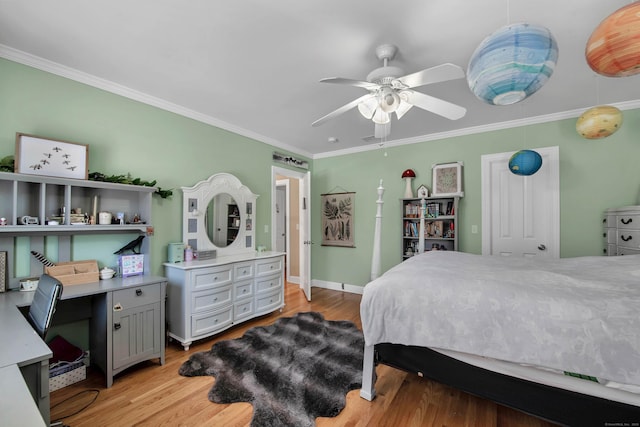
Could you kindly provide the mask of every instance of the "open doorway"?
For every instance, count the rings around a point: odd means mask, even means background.
[[[272,250],[286,252],[286,279],[288,283],[298,284],[303,290],[308,300],[311,300],[310,283],[310,258],[306,252],[310,251],[309,239],[304,237],[310,235],[310,225],[307,219],[309,204],[307,179],[309,179],[308,174],[274,166],[272,166]]]

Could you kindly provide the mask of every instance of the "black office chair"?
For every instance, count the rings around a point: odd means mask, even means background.
[[[63,284],[53,277],[47,274],[42,274],[39,281],[35,294],[28,313],[28,319],[41,338],[45,338],[55,311],[57,301],[59,300],[63,290]]]

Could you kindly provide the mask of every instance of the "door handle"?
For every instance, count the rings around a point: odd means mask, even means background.
[[[115,323],[114,325],[114,329],[117,330],[119,330],[121,328],[121,324],[119,323]]]
[[[544,244],[540,244],[538,247],[539,250],[542,251],[546,250],[546,246]]]

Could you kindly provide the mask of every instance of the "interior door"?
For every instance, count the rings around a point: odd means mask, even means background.
[[[278,185],[276,189],[276,226],[275,231],[276,243],[275,250],[279,252],[287,252],[286,237],[286,214],[287,210],[286,195],[287,188],[282,185]]]
[[[301,180],[300,185],[300,189],[301,211],[300,215],[301,231],[300,235],[302,240],[301,249],[300,265],[301,287],[308,301],[311,301],[311,247],[312,243],[310,226],[311,222],[310,185],[310,172],[307,172]]]
[[[277,228],[276,219],[277,215],[276,210],[276,193],[278,177],[297,181],[298,190],[297,192],[299,201],[293,202],[289,202],[290,210],[287,225],[288,229],[287,236],[293,236],[295,232],[290,223],[295,211],[298,215],[296,227],[299,223],[298,233],[299,239],[289,238],[288,244],[289,248],[290,258],[294,258],[293,254],[296,253],[298,257],[299,283],[301,289],[309,301],[311,300],[311,233],[310,229],[311,225],[310,216],[311,209],[310,204],[310,172],[295,171],[290,169],[272,166],[272,228],[273,232],[271,237],[272,247],[276,249],[276,236],[275,231]],[[288,278],[287,283],[292,283]]]
[[[509,160],[514,152],[500,153],[482,156],[482,253],[492,255],[527,257],[542,257],[559,258],[560,251],[559,226],[559,147],[534,149],[543,157],[542,167],[532,176],[519,176],[512,173],[508,167]]]

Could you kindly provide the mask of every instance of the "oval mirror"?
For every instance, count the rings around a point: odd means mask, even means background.
[[[214,196],[208,204],[205,216],[205,225],[207,237],[217,247],[221,248],[226,247],[234,242],[238,234],[241,222],[240,213],[237,202],[229,193],[221,193]]]

